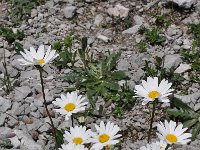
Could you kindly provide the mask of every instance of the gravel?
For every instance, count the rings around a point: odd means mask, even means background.
[[[77,8],[74,6],[66,6],[63,10],[64,16],[68,19],[74,18],[72,17],[75,15],[76,11]]]
[[[80,38],[87,36],[89,53],[93,53],[94,58],[100,58],[108,54],[108,51],[113,52],[117,52],[121,51],[121,57],[116,68],[125,71],[129,78],[128,85],[133,91],[136,84],[140,83],[145,74],[143,69],[146,61],[150,64],[154,64],[156,56],[164,56],[164,68],[171,69],[185,78],[181,86],[189,86],[184,96],[181,91],[177,91],[174,96],[179,98],[195,110],[200,110],[200,87],[198,83],[190,83],[189,78],[192,64],[185,61],[181,55],[183,49],[190,51],[192,47],[194,37],[188,27],[188,23],[200,23],[200,19],[199,15],[200,9],[200,1],[192,0],[184,0],[180,1],[174,0],[161,1],[157,0],[153,1],[148,0],[142,1],[125,0],[121,1],[113,0],[104,1],[86,0],[82,1],[68,0],[50,0],[45,3],[31,10],[31,14],[18,26],[14,27],[6,14],[5,10],[10,10],[9,5],[5,5],[2,12],[0,7],[0,23],[10,27],[15,31],[18,29],[24,31],[26,35],[23,41],[19,41],[26,50],[31,46],[37,47],[41,44],[51,45],[56,41],[62,40],[71,33]],[[47,116],[45,111],[42,97],[39,73],[35,68],[31,67],[20,66],[17,60],[21,56],[13,51],[13,45],[9,45],[3,37],[0,37],[0,57],[5,49],[6,61],[9,67],[9,72],[15,75],[20,71],[20,76],[16,80],[14,90],[8,95],[0,88],[0,105],[0,133],[5,134],[13,131],[18,135],[10,139],[14,149],[27,150],[35,150],[50,149],[52,143],[51,136],[46,133],[50,129]],[[150,109],[142,105],[139,98],[134,107],[130,110],[125,111],[123,118],[118,118],[112,115],[106,118],[100,118],[87,117],[86,121],[89,127],[93,127],[94,123],[98,123],[102,120],[109,120],[119,125],[124,135],[122,141],[122,150],[137,150],[147,143],[147,134]],[[45,90],[48,107],[53,117],[56,127],[61,128],[66,128],[71,126],[71,120],[66,122],[63,117],[52,111],[53,107],[52,102],[68,87],[72,87],[71,83],[62,82],[59,78],[62,73],[68,74],[72,69],[62,69],[61,71],[51,65],[46,65],[44,74]],[[166,37],[166,42],[162,45],[151,45],[147,44],[146,52],[141,52],[138,47],[138,43],[142,40],[145,40],[145,35],[139,34],[138,31],[141,26],[148,28],[152,27],[155,23],[156,17],[151,15],[155,13],[155,10],[161,10],[160,14],[170,14],[172,17],[171,25],[166,28],[162,27],[162,36]],[[175,149],[185,150],[190,149],[195,150],[200,148],[200,137],[188,145],[183,146],[179,146]],[[183,12],[181,13],[177,11],[173,8],[174,11],[162,4],[170,1],[175,3],[181,7]],[[162,110],[156,110],[156,116],[153,126],[161,119],[163,114]],[[3,78],[3,70],[2,61],[0,58],[0,77]],[[103,99],[99,97],[97,103],[97,107],[105,103]],[[77,42],[73,48],[80,48],[81,44]],[[153,136],[152,141],[158,140],[156,136]],[[81,62],[77,62],[74,66],[80,66]],[[46,140],[44,137],[51,139],[45,144]],[[196,9],[188,10],[192,7],[196,7]],[[123,79],[119,84],[124,83]],[[13,115],[16,119],[9,116]]]

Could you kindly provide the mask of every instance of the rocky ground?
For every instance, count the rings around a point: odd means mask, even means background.
[[[31,46],[37,46],[41,44],[51,44],[58,40],[62,39],[71,32],[80,37],[87,36],[90,51],[97,57],[101,54],[107,54],[107,51],[115,52],[122,51],[122,55],[117,67],[117,69],[126,71],[130,79],[129,83],[132,90],[135,84],[140,83],[140,79],[144,76],[144,71],[141,69],[144,65],[144,60],[154,63],[156,55],[161,57],[166,55],[164,68],[175,68],[185,79],[183,86],[189,82],[187,78],[189,69],[184,70],[186,62],[183,60],[180,53],[183,48],[189,50],[191,49],[193,37],[187,25],[190,23],[200,23],[200,1],[196,4],[192,10],[178,11],[164,6],[163,3],[157,0],[153,1],[147,0],[98,0],[49,0],[44,4],[32,10],[30,18],[23,20],[21,25],[13,30],[19,29],[25,31],[26,37],[20,42],[27,50]],[[9,49],[13,47],[7,43],[3,37],[0,37],[0,56],[3,56],[3,50],[6,50],[6,60],[8,64],[8,69],[12,76],[20,72],[20,76],[15,83],[15,88],[9,95],[5,94],[3,90],[0,91],[0,111],[5,113],[0,113],[0,135],[14,132],[17,136],[10,139],[15,149],[27,150],[36,150],[49,149],[52,140],[48,141],[49,137],[48,132],[50,128],[48,124],[49,120],[43,106],[39,74],[33,67],[26,67],[20,66],[16,59],[22,57]],[[122,141],[122,150],[137,150],[147,142],[147,136],[146,132],[148,128],[149,115],[149,108],[142,106],[139,100],[130,112],[128,110],[122,118],[116,118],[112,116],[106,119],[113,121],[121,127],[124,135]],[[163,35],[166,39],[163,45],[149,45],[146,52],[141,52],[138,48],[138,43],[145,37],[137,32],[142,25],[150,29],[155,22],[155,14],[164,14],[169,15],[172,20],[171,25],[164,30]],[[65,70],[58,71],[53,65],[45,66],[45,86],[49,109],[54,107],[52,101],[61,94],[64,88],[70,85],[65,82],[61,82],[58,78],[60,74],[67,71]],[[200,89],[199,84],[193,83],[187,90],[187,96],[180,95],[181,91],[177,91],[176,97],[180,97],[193,108],[197,111],[200,107]],[[1,16],[0,20],[1,24],[12,27],[12,24],[6,16],[6,10],[9,9],[9,3],[3,2],[0,6],[0,12]],[[61,128],[70,126],[72,122],[65,122],[61,116],[51,111],[55,125]],[[189,149],[198,150],[200,146],[200,134],[196,140],[185,146],[179,146],[174,149],[186,150]],[[99,122],[101,119],[88,118],[88,123]],[[160,110],[156,112],[156,120],[159,120],[163,111]],[[127,19],[122,19],[118,21],[113,15],[129,18]],[[2,62],[0,65],[0,74],[3,69]],[[123,9],[119,13],[117,9]],[[154,127],[157,124],[155,120]]]

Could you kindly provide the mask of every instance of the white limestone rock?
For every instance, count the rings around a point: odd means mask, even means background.
[[[168,2],[171,2],[175,3],[180,7],[182,7],[188,9],[195,5],[197,2],[197,0],[168,0]]]
[[[76,11],[77,8],[74,6],[66,6],[63,10],[64,16],[68,19],[74,18],[72,17],[75,15]]]
[[[182,73],[187,71],[191,69],[191,64],[180,64],[180,65],[175,71],[175,73]]]
[[[110,16],[113,16],[118,17],[119,15],[120,18],[124,18],[128,16],[129,10],[129,8],[127,8],[121,5],[122,4],[118,4],[113,8],[108,8],[108,10],[107,11]]]

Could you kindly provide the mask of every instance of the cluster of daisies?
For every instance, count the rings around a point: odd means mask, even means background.
[[[119,141],[117,138],[121,137],[121,134],[117,134],[120,130],[120,128],[116,125],[112,124],[114,123],[108,122],[106,125],[103,121],[100,122],[100,126],[96,125],[95,124],[96,132],[94,132],[89,129],[87,130],[85,126],[80,126],[70,127],[70,131],[66,131],[65,130],[64,139],[66,142],[66,143],[62,145],[62,149],[59,150],[73,150],[69,148],[72,147],[76,150],[89,150],[83,145],[91,144],[90,147],[91,147],[90,150],[100,150],[106,147],[110,150],[110,146],[115,144],[119,142]]]
[[[166,148],[170,149],[170,146],[173,144],[186,144],[191,141],[190,140],[189,138],[191,138],[192,134],[190,133],[183,133],[189,128],[183,128],[183,124],[179,124],[178,127],[175,121],[170,120],[170,122],[169,122],[165,120],[164,125],[161,121],[158,125],[157,123],[157,128],[159,132],[158,134],[157,132],[158,138],[159,136],[160,141],[154,142],[145,146],[141,147],[140,150],[166,150]]]
[[[106,147],[110,150],[110,146],[115,144],[119,142],[118,138],[121,137],[121,134],[117,134],[120,130],[119,126],[109,122],[106,125],[104,122],[100,122],[100,126],[96,125],[95,124],[96,132],[91,131],[90,129],[87,130],[85,126],[79,126],[71,127],[69,132],[65,131],[64,137],[64,141],[66,141],[59,150],[88,150],[85,146],[85,144],[91,143],[91,150],[100,150]],[[54,102],[53,100],[53,104],[59,107],[58,109],[53,109],[57,112],[65,116],[65,119],[67,122],[72,115],[85,110],[87,106],[88,102],[87,102],[85,97],[81,95],[78,95],[78,94],[77,90],[73,92],[65,94],[67,95],[61,94],[61,98],[57,98]],[[58,55],[55,50],[51,50],[51,46],[50,45],[45,53],[45,49],[44,45],[40,45],[37,51],[32,47],[31,46],[30,51],[29,51],[25,49],[24,52],[20,52],[23,57],[22,59],[18,59],[18,60],[21,64],[22,65],[31,65],[43,67],[46,64],[50,62],[58,56]]]
[[[65,142],[59,150],[89,150],[85,146],[89,144],[90,150],[100,150],[104,148],[110,149],[110,146],[115,144],[119,142],[118,138],[123,135],[117,133],[120,131],[119,126],[109,122],[108,123],[100,122],[100,125],[95,125],[96,131],[92,131],[84,126],[79,126],[71,127],[69,131],[65,131],[64,138],[65,138]],[[178,125],[173,121],[168,122],[166,119],[164,123],[160,122],[157,126],[159,133],[157,133],[160,140],[158,143],[158,141],[147,145],[140,148],[140,150],[164,150],[170,148],[170,145],[179,143],[181,144],[185,144],[189,142],[192,135],[189,133],[183,133],[188,129],[183,127],[182,123]],[[145,105],[150,102],[154,102],[155,101],[169,103],[170,101],[168,96],[172,94],[173,89],[171,89],[172,84],[167,81],[163,79],[159,85],[159,79],[156,77],[148,77],[146,81],[142,79],[142,85],[135,85],[135,93],[138,95],[136,96],[144,98],[142,104]],[[78,95],[77,91],[65,94],[61,94],[61,97],[56,99],[53,104],[58,107],[55,111],[65,116],[65,120],[68,121],[72,115],[85,110],[88,103],[85,97],[81,95]],[[45,53],[44,45],[40,45],[37,51],[31,46],[30,51],[24,49],[24,52],[20,52],[24,58],[18,59],[21,65],[36,65],[42,67],[47,63],[50,62],[58,56],[55,50],[51,50],[50,45]]]
[[[67,147],[73,145],[76,149],[76,146],[80,150],[85,150],[84,144],[92,143],[91,150],[100,150],[104,148],[102,147],[108,147],[115,144],[119,142],[120,141],[116,139],[122,136],[119,134],[117,134],[120,130],[119,126],[112,124],[114,123],[108,122],[106,125],[104,122],[100,122],[100,126],[96,125],[95,124],[96,132],[91,131],[89,128],[87,131],[85,126],[78,126],[72,127],[70,128],[70,132],[66,131],[65,132],[64,136],[65,140],[67,143],[62,145],[63,150],[68,150]],[[79,96],[77,91],[73,92],[69,93],[68,92],[66,96],[62,94],[61,93],[61,98],[57,98],[53,103],[55,105],[59,106],[59,109],[53,109],[57,112],[65,116],[65,121],[69,120],[69,117],[76,113],[81,112],[85,110],[88,103],[85,98],[81,95],[80,94]]]
[[[147,145],[140,148],[142,149],[139,150],[164,150],[170,148],[170,145],[175,144],[185,144],[191,141],[190,139],[192,135],[191,133],[183,133],[189,128],[183,128],[183,124],[180,123],[177,127],[177,123],[171,120],[169,122],[165,120],[164,125],[161,121],[158,125],[157,123],[157,128],[159,132],[157,134],[160,140],[158,143],[158,141]],[[142,80],[142,85],[136,85],[135,88],[135,92],[138,96],[143,98],[143,100],[142,104],[144,105],[150,102],[154,102],[156,100],[159,102],[163,102],[168,103],[170,102],[168,98],[168,96],[172,94],[173,89],[170,89],[172,85],[172,83],[168,83],[168,81],[164,79],[159,83],[159,81],[157,77],[151,78],[153,77],[148,77],[147,80],[148,81]]]

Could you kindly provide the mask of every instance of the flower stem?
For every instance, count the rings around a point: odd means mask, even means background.
[[[52,129],[52,132],[55,139],[55,142],[56,146],[55,144],[56,149],[58,149],[58,145],[56,135],[56,129],[53,122],[52,118],[50,114],[47,106],[47,102],[45,97],[44,84],[42,75],[43,69],[44,68],[39,67],[38,68],[40,75],[42,90],[43,97],[44,103],[44,104],[48,117],[49,117]]]
[[[165,150],[169,150],[167,149],[170,147],[170,143],[169,145],[168,143],[165,149]]]
[[[155,113],[155,108],[157,99],[156,101],[156,98],[153,102],[153,108],[151,118],[149,131],[148,136],[148,143],[150,143],[151,132],[152,130],[153,121]]]
[[[72,127],[74,127],[74,119],[72,114],[71,117]]]

